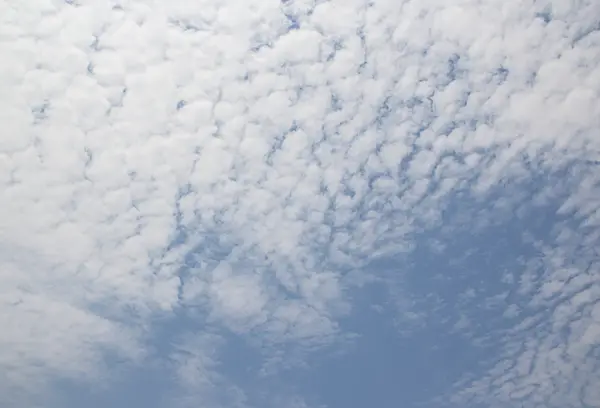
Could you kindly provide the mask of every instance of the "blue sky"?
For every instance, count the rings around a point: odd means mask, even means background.
[[[526,3],[515,0],[422,1],[304,0],[159,0],[32,1],[0,0],[0,61],[0,110],[0,405],[4,407],[284,408],[391,407],[572,408],[600,406],[600,174],[600,2],[553,0]]]

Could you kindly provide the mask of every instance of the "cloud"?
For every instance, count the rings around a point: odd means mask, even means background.
[[[209,406],[222,406],[245,407],[247,398],[242,390],[231,384],[217,372],[219,348],[222,346],[223,340],[220,336],[208,333],[191,333],[175,343],[173,352],[170,357],[171,370],[175,376],[177,386],[175,395],[166,403],[184,407],[196,406],[200,403]]]
[[[505,316],[512,324],[506,329],[494,333],[500,340],[502,351],[486,375],[472,382],[458,393],[457,401],[463,404],[467,400],[493,406],[509,406],[518,402],[530,407],[545,406],[595,406],[599,402],[593,391],[598,380],[597,347],[600,337],[597,314],[600,286],[597,279],[598,272],[595,257],[588,249],[582,251],[567,245],[554,247],[536,242],[540,256],[528,260],[513,293],[500,305],[505,308],[506,302],[519,302],[522,314]]]
[[[550,351],[548,343],[577,347],[564,357],[548,357],[538,371],[512,377],[513,384],[491,394],[497,403],[538,404],[528,389],[538,383],[536,392],[548,405],[573,402],[579,388],[588,402],[596,398],[585,381],[598,372],[583,356],[598,343],[592,303],[598,299],[595,282],[587,282],[588,292],[578,290],[577,276],[595,277],[594,266],[575,266],[573,278],[560,275],[581,249],[598,244],[598,181],[594,173],[599,154],[600,101],[598,6],[595,2],[558,0],[527,5],[517,1],[467,1],[455,4],[439,1],[258,1],[192,2],[180,0],[166,3],[138,2],[79,2],[0,3],[4,33],[0,43],[0,60],[12,62],[0,70],[0,183],[0,283],[2,328],[0,371],[12,370],[6,386],[33,390],[30,379],[54,376],[81,379],[101,365],[103,351],[118,352],[137,362],[156,316],[171,315],[177,310],[194,310],[211,325],[275,347],[324,345],[345,337],[339,319],[351,312],[353,289],[369,277],[360,277],[372,261],[413,251],[415,235],[439,226],[461,197],[495,203],[487,215],[499,216],[564,200],[560,213],[577,220],[584,233],[557,225],[556,240],[539,244],[560,254],[558,265],[515,285],[524,290],[529,282],[543,294],[570,294],[569,303],[539,317],[549,329],[534,338],[523,322],[505,342],[509,354],[513,342],[528,338],[529,353]],[[483,398],[504,366],[500,363],[468,391]],[[521,188],[530,177],[566,174],[556,185],[542,182],[535,196]],[[580,339],[574,343],[556,333],[571,324]],[[554,383],[579,366],[568,387]],[[186,349],[203,356],[205,344],[191,342]],[[525,351],[506,357],[525,364],[531,359]],[[481,230],[490,224],[489,218],[473,217]],[[568,317],[580,313],[590,315],[572,324]],[[199,371],[182,364],[174,372]],[[536,308],[537,296],[521,306]],[[497,189],[509,186],[512,195],[504,195]]]

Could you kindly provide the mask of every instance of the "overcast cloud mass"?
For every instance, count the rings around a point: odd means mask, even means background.
[[[387,407],[600,408],[600,1],[591,0],[0,0],[0,403],[1,407],[288,408]]]

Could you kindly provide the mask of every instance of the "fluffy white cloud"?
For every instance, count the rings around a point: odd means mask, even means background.
[[[514,0],[463,1],[454,5],[444,1],[207,1],[0,1],[0,61],[0,106],[0,288],[1,304],[0,371],[10,370],[7,387],[29,387],[32,377],[63,376],[79,379],[97,365],[105,348],[138,359],[143,337],[123,331],[122,326],[147,328],[154,315],[197,306],[212,324],[271,343],[331,341],[339,331],[337,317],[348,312],[347,286],[357,282],[344,273],[375,259],[411,249],[411,233],[436,225],[454,193],[483,198],[496,187],[520,182],[534,174],[556,173],[577,164],[562,211],[577,216],[586,232],[579,244],[597,245],[600,196],[594,169],[600,153],[600,43],[598,2],[559,0],[527,4]],[[538,383],[536,394],[548,405],[573,402],[579,393],[553,384],[577,365],[584,364],[571,379],[591,406],[596,396],[586,381],[598,372],[582,355],[600,342],[591,306],[598,298],[595,267],[573,266],[576,276],[590,276],[584,314],[577,324],[578,344],[559,336],[562,316],[580,313],[575,305],[542,316],[549,328],[546,337],[531,337],[529,327],[515,328],[541,356],[547,342],[579,346],[557,372],[550,361],[533,373],[514,376],[511,388],[493,393],[498,403],[538,403],[525,389]],[[534,281],[541,294],[570,293],[574,281],[562,279],[559,265]],[[528,191],[495,202],[499,212],[519,209]],[[578,256],[565,233],[554,243],[566,261]],[[472,390],[483,398],[502,368],[495,369]],[[535,199],[538,206],[552,202],[556,186],[544,185]],[[176,372],[193,370],[184,363]]]

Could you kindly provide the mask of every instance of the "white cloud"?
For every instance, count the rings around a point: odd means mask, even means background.
[[[599,380],[597,348],[600,341],[600,327],[595,316],[600,294],[600,285],[597,278],[598,269],[593,255],[568,246],[553,249],[542,244],[541,249],[541,259],[529,261],[523,276],[529,284],[520,287],[528,296],[523,298],[525,317],[508,331],[500,334],[504,351],[487,375],[475,381],[469,386],[459,392],[457,401],[475,400],[495,407],[508,406],[518,402],[532,407],[595,406],[599,401],[592,391]]]
[[[213,278],[210,289],[211,304],[213,305],[216,320],[231,320],[239,322],[244,326],[252,326],[262,323],[266,320],[264,309],[268,301],[267,297],[258,278],[249,274],[233,275],[231,268],[227,265],[220,265],[212,271]]]
[[[243,391],[236,386],[230,383],[218,373],[219,359],[219,350],[223,343],[223,338],[205,331],[204,333],[192,333],[180,339],[175,343],[173,351],[169,357],[169,369],[173,371],[177,386],[176,386],[172,396],[165,396],[171,399],[165,399],[165,404],[185,408],[199,406],[215,406],[246,407],[246,397]]]
[[[579,161],[578,186],[562,186],[569,195],[562,210],[579,218],[587,231],[581,245],[597,244],[599,194],[591,163],[598,162],[600,117],[600,51],[596,2],[558,0],[528,5],[518,1],[466,1],[456,5],[438,0],[398,2],[300,1],[150,2],[132,1],[64,3],[57,1],[17,2],[0,1],[0,60],[11,62],[0,67],[0,291],[7,300],[0,309],[0,321],[22,321],[4,326],[1,367],[14,368],[8,387],[28,387],[22,380],[34,366],[42,378],[48,366],[55,375],[74,377],[96,364],[99,349],[115,349],[137,359],[133,345],[123,348],[121,324],[133,316],[137,324],[148,323],[153,314],[197,305],[212,315],[214,324],[242,332],[261,326],[265,342],[330,340],[339,330],[336,318],[349,311],[342,271],[362,266],[370,259],[410,249],[410,233],[437,224],[452,192],[484,197],[495,187],[523,180],[537,172],[558,172],[570,163]],[[536,281],[546,294],[571,290],[551,273]],[[510,211],[523,205],[523,192],[497,202],[498,211]],[[576,328],[591,346],[599,341],[588,318]],[[545,385],[554,382],[557,375],[548,368],[536,378]],[[179,265],[193,252],[198,263],[183,274]],[[548,203],[556,186],[545,186],[537,199]],[[587,364],[575,382],[598,371]],[[537,395],[559,399],[558,388]],[[233,265],[227,273],[215,267],[218,262]],[[47,324],[47,336],[34,335]],[[559,319],[559,308],[547,320]],[[586,387],[585,398],[595,398]]]

